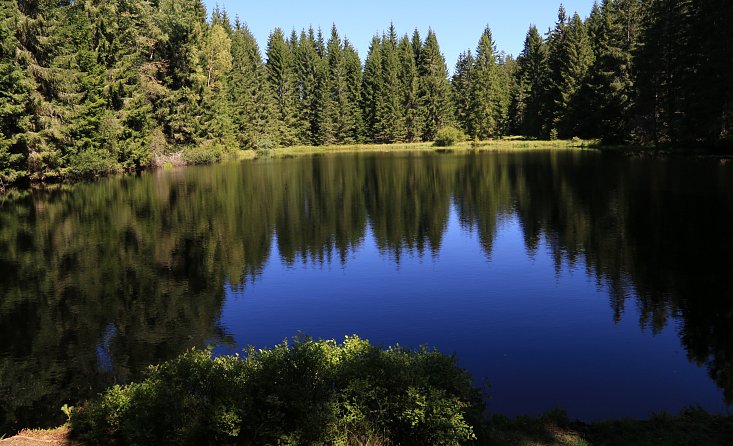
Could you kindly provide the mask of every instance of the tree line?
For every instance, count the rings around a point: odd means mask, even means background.
[[[727,35],[727,23],[733,23],[733,8],[723,0],[602,0],[585,20],[560,8],[556,25],[543,35],[535,26],[529,28],[522,53],[516,58],[499,51],[488,27],[482,32],[475,50],[461,53],[451,77],[434,31],[399,36],[394,26],[372,38],[364,63],[351,42],[341,37],[335,25],[326,33],[311,28],[288,34],[277,28],[270,35],[263,54],[247,25],[216,8],[209,17],[201,0],[14,0],[0,4],[0,180],[4,183],[46,180],[144,168],[175,152],[190,164],[213,161],[234,149],[268,149],[278,146],[432,141],[440,128],[453,124],[478,141],[513,134],[536,138],[598,138],[607,143],[719,147],[731,144],[733,123],[733,48]]]

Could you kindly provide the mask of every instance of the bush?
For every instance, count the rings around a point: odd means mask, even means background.
[[[472,386],[469,374],[457,366],[454,357],[423,349],[415,352],[398,347],[382,350],[357,337],[347,337],[343,343],[297,338],[292,346],[285,342],[269,350],[249,349],[244,357],[235,356],[211,357],[210,352],[193,350],[172,361],[151,368],[145,381],[124,387],[115,386],[107,391],[96,401],[83,405],[72,416],[72,431],[88,444],[357,444],[371,438],[373,444],[430,445],[457,445],[474,439],[474,427],[483,409],[479,391]]]
[[[120,171],[120,167],[112,157],[108,151],[102,150],[84,150],[70,157],[68,168],[66,170],[66,175],[72,178],[92,178],[100,175],[104,175]]]
[[[435,145],[440,147],[444,147],[451,146],[458,142],[464,141],[466,139],[466,135],[460,130],[451,126],[447,126],[440,129],[437,133],[435,140]]]
[[[211,164],[221,160],[225,152],[225,148],[217,142],[211,141],[205,141],[197,146],[192,146],[185,149],[183,153],[183,157],[186,164],[191,165]]]

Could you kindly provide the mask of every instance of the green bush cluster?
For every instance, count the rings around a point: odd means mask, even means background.
[[[460,130],[451,126],[447,126],[440,129],[437,133],[435,140],[435,145],[440,147],[444,147],[451,146],[458,142],[464,141],[466,139],[466,135]]]
[[[458,445],[475,439],[474,430],[483,409],[480,392],[472,386],[468,373],[456,365],[455,358],[422,348],[418,352],[396,347],[383,350],[357,337],[347,337],[343,343],[297,338],[290,346],[287,341],[269,350],[249,349],[243,357],[237,355],[212,358],[209,351],[192,350],[169,362],[150,368],[147,378],[142,382],[110,388],[96,401],[88,403],[77,410],[72,418],[72,430],[86,444],[242,444],[249,445],[322,444],[345,445],[357,444]]]

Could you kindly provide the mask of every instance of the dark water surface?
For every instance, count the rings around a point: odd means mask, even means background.
[[[454,352],[479,384],[490,382],[489,410],[510,414],[536,414],[561,405],[573,416],[588,420],[622,416],[645,417],[656,411],[676,412],[692,403],[725,414],[733,395],[733,167],[714,160],[631,158],[587,151],[540,151],[519,153],[342,155],[248,162],[162,172],[52,190],[20,193],[0,198],[0,432],[59,422],[61,405],[92,396],[107,386],[136,379],[148,364],[169,359],[194,346],[217,345],[217,353],[237,352],[250,343],[265,348],[301,331],[313,337],[336,338],[355,333],[379,345],[434,346],[447,353]]]

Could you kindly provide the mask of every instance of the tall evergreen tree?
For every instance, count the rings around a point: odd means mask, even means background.
[[[476,54],[471,76],[472,86],[470,113],[472,122],[469,126],[471,138],[481,140],[495,136],[498,127],[497,118],[498,113],[497,104],[499,85],[496,48],[490,28],[487,26],[481,36],[477,45]]]
[[[299,42],[295,55],[298,98],[297,105],[299,118],[305,122],[301,127],[301,133],[298,138],[305,143],[315,145],[319,143],[319,134],[321,111],[319,107],[319,85],[321,73],[321,65],[323,61],[317,51],[314,31],[311,27],[306,35],[305,31],[301,32]]]
[[[583,21],[576,12],[567,24],[567,36],[564,42],[564,47],[561,53],[565,59],[561,69],[561,92],[557,106],[559,110],[557,125],[561,137],[569,138],[583,133],[583,123],[586,110],[584,108],[581,93],[581,89],[588,79],[588,73],[594,61],[593,51]]]
[[[269,35],[266,53],[266,61],[267,83],[274,107],[273,135],[278,144],[285,146],[297,144],[297,136],[295,130],[296,125],[295,82],[295,77],[291,47],[286,41],[281,29],[277,28]]]
[[[568,21],[562,5],[558,15],[558,21],[549,38],[549,54],[548,59],[549,75],[546,102],[549,109],[546,118],[546,129],[551,129],[550,133],[556,132],[560,136],[565,137],[574,136],[578,130],[577,124],[581,118],[582,111],[580,107],[578,92],[586,81],[588,72],[593,63],[593,51],[583,21],[577,13]]]
[[[228,80],[233,122],[235,126],[240,147],[247,149],[254,149],[263,144],[267,144],[270,137],[269,132],[272,111],[271,100],[266,83],[266,74],[259,47],[256,40],[246,25],[236,19],[232,35],[232,67]]]
[[[512,101],[517,89],[516,75],[518,68],[517,61],[510,55],[500,53],[497,60],[497,83],[495,88],[494,101],[495,118],[496,126],[496,135],[502,137],[510,134],[513,129],[513,114],[511,109]]]
[[[331,129],[327,139],[322,140],[322,144],[343,143],[352,129],[348,121],[351,119],[347,116],[348,103],[347,80],[341,40],[335,25],[331,29],[331,35],[327,44],[327,56],[326,60],[328,84],[327,99],[323,111],[322,126]]]
[[[473,122],[471,113],[472,99],[472,70],[475,62],[472,53],[469,49],[459,55],[454,71],[451,82],[451,91],[456,122],[465,133],[469,134],[473,134]]]
[[[580,120],[582,116],[592,119],[585,131],[580,131],[581,136],[593,135],[602,137],[605,141],[617,143],[630,140],[634,132],[636,89],[634,67],[635,63],[634,56],[637,52],[641,37],[643,12],[641,3],[637,0],[605,0],[600,8],[596,6],[588,20],[588,28],[592,30],[591,37],[595,40],[593,46],[596,60],[591,70],[587,90],[580,93],[581,97],[574,118]]]
[[[205,120],[205,132],[204,139],[208,144],[215,143],[224,151],[238,146],[235,134],[235,127],[232,117],[233,109],[230,100],[228,79],[233,66],[232,51],[232,43],[230,37],[231,29],[225,27],[229,22],[221,19],[221,23],[214,23],[209,30],[205,47],[205,57],[207,81],[203,96],[203,104]]]
[[[363,78],[362,101],[362,109],[364,121],[366,140],[370,142],[376,142],[377,138],[377,129],[378,111],[381,107],[383,85],[382,66],[382,44],[380,38],[375,35],[372,39],[365,63]]]
[[[162,83],[169,91],[163,98],[161,114],[165,133],[171,144],[194,145],[200,142],[199,136],[202,131],[198,117],[200,113],[199,106],[206,83],[206,77],[203,60],[202,42],[204,42],[206,27],[206,9],[199,0],[160,0],[158,18],[161,31],[165,37],[157,48],[160,59],[166,69],[162,74]]]
[[[398,50],[398,42],[395,27],[391,24],[387,35],[382,37],[381,54],[382,65],[381,70],[382,79],[381,84],[381,97],[377,111],[375,126],[377,142],[385,144],[401,141],[405,133],[400,84],[400,75],[401,69]]]
[[[344,143],[354,143],[361,142],[363,138],[364,126],[361,109],[362,95],[362,70],[361,61],[357,51],[347,38],[344,41],[343,56],[346,78],[346,107],[345,114],[347,122],[344,131]]]
[[[14,182],[28,175],[27,166],[27,149],[22,143],[23,133],[30,119],[26,109],[30,96],[30,85],[26,75],[17,61],[15,53],[18,43],[15,32],[18,27],[18,19],[19,13],[14,2],[3,2],[0,6],[0,92],[0,157],[0,188],[4,188],[5,184]]]
[[[450,92],[450,87],[448,79],[448,73],[444,58],[440,50],[437,38],[431,28],[420,51],[419,62],[420,86],[420,114],[422,125],[422,139],[426,141],[433,141],[438,130],[450,122],[452,115],[449,98]]]
[[[398,53],[398,58],[401,64],[399,73],[401,104],[401,108],[404,120],[404,133],[399,139],[406,142],[417,142],[420,138],[420,130],[421,126],[418,106],[419,80],[419,75],[417,67],[417,63],[412,44],[406,34],[399,40]]]
[[[515,98],[518,131],[523,135],[536,138],[541,136],[544,112],[544,91],[547,80],[547,47],[536,26],[532,25],[527,34],[522,52],[518,58],[518,89]]]
[[[681,139],[680,133],[685,107],[684,83],[689,76],[689,71],[692,67],[687,52],[687,39],[690,29],[689,17],[691,1],[658,0],[650,3],[648,7],[645,29],[637,62],[639,68],[636,78],[637,87],[639,91],[637,106],[640,112],[645,139],[655,143],[679,143]]]

